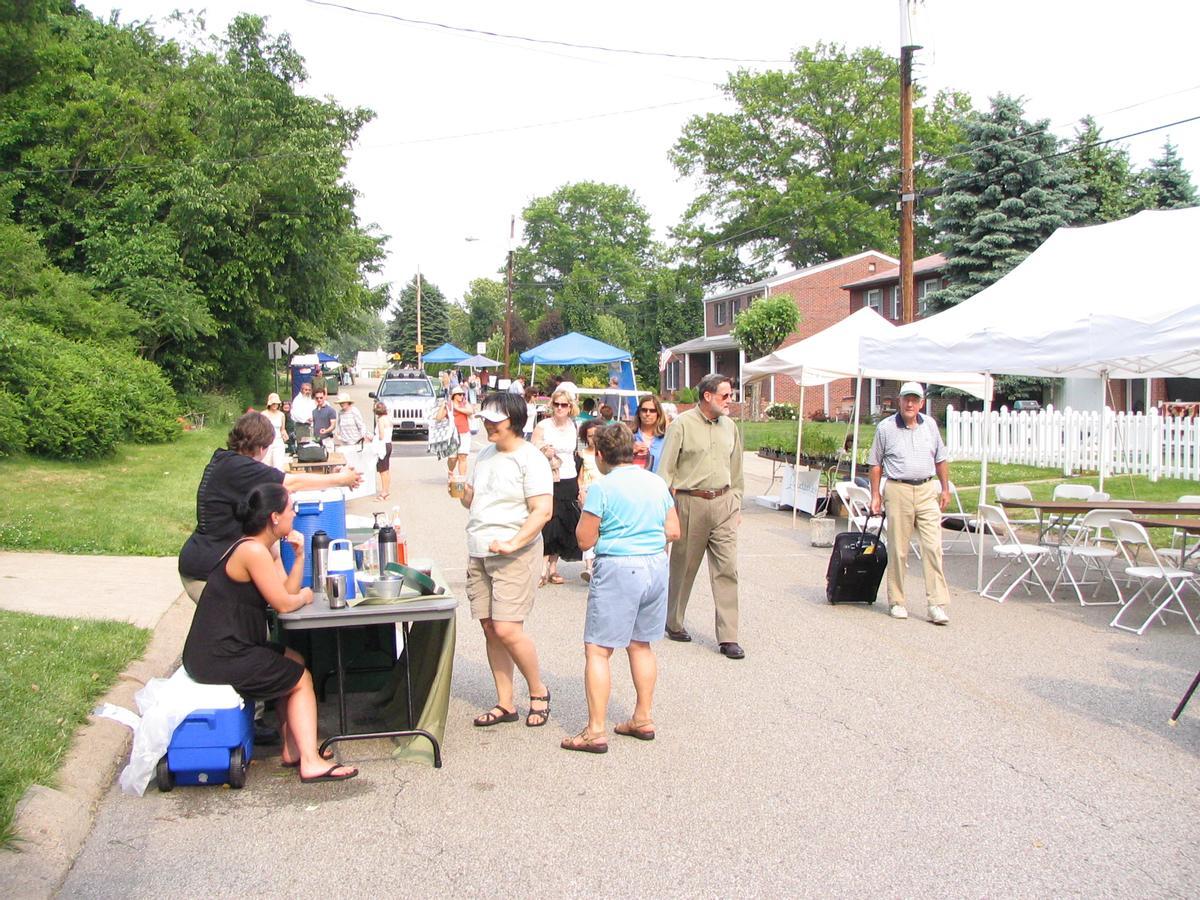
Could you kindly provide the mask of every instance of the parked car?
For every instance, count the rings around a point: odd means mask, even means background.
[[[434,385],[431,379],[421,371],[410,369],[391,369],[386,373],[377,390],[368,396],[384,403],[393,422],[393,438],[405,435],[419,434],[428,437],[429,419],[437,408]]]
[[[1040,411],[1042,407],[1039,401],[1035,400],[1020,399],[1013,402],[1013,412],[1019,412],[1024,411],[1035,412]]]

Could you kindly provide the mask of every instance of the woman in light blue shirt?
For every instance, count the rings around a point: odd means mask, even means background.
[[[563,749],[595,753],[607,752],[606,715],[610,684],[610,658],[615,648],[626,648],[637,698],[633,718],[614,727],[616,734],[652,741],[656,735],[651,710],[658,666],[650,642],[664,636],[668,574],[666,544],[679,538],[681,531],[672,496],[664,481],[645,469],[634,465],[634,437],[621,422],[594,429],[594,440],[604,478],[590,486],[576,532],[580,548],[595,548],[596,554],[589,590],[585,629],[585,685],[589,708],[589,723],[580,733],[561,742]]]

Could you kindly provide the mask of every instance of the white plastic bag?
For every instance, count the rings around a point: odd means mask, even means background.
[[[339,448],[339,452],[345,457],[347,466],[351,467],[362,473],[363,477],[362,482],[357,488],[347,490],[347,499],[350,500],[374,496],[376,492],[375,452],[373,448],[369,446],[361,448],[357,445],[346,445]]]

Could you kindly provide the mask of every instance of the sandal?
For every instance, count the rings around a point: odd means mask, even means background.
[[[350,767],[339,765],[334,765],[320,775],[307,777],[301,776],[300,781],[305,784],[332,781],[343,781],[351,779],[357,776],[358,772],[357,768]],[[347,770],[344,774],[337,775],[333,774],[339,769]]]
[[[565,583],[564,577],[556,572],[548,576],[548,583],[555,585],[561,585]]]
[[[650,741],[655,739],[655,729],[652,721],[639,724],[631,720],[614,726],[614,732],[619,735],[633,737],[643,741]]]
[[[490,710],[478,716],[473,719],[473,725],[477,727],[487,727],[501,723],[516,722],[519,718],[518,713],[514,710],[508,710],[498,704]]]
[[[589,736],[586,726],[580,733],[572,737],[564,738],[560,743],[561,749],[600,754],[608,752],[608,744],[602,735],[595,737]]]
[[[550,716],[550,703],[551,693],[548,687],[545,696],[535,696],[531,695],[529,699],[531,704],[535,702],[545,702],[547,706],[543,709],[534,709],[531,707],[526,718],[526,723],[527,727],[540,727],[545,725]],[[539,717],[541,721],[533,721],[533,717]]]
[[[538,583],[538,587],[543,587],[547,584],[549,576],[545,573],[543,573],[540,578]]]

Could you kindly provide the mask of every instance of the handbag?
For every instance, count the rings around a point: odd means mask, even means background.
[[[445,419],[432,421],[429,426],[428,441],[428,451],[436,454],[440,460],[457,454],[459,449],[459,437],[451,417],[447,415]]]
[[[296,455],[298,462],[305,463],[315,463],[326,462],[328,457],[327,449],[322,444],[310,442],[302,442],[297,447]]]

